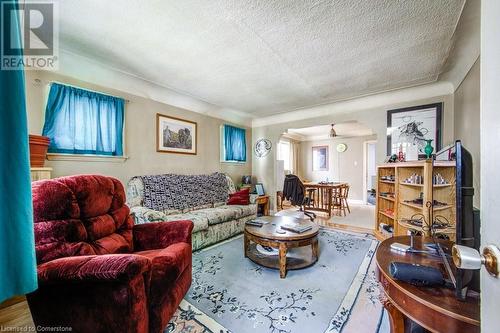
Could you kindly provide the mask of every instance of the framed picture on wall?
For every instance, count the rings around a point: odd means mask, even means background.
[[[312,147],[312,151],[313,159],[312,157],[313,167],[313,171],[328,171],[328,156],[329,146],[316,146]]]
[[[191,121],[173,117],[160,114],[157,114],[156,124],[157,126],[157,152],[171,153],[190,154],[197,155],[197,123]]]
[[[426,145],[426,140],[433,140],[431,145],[435,148],[434,151],[440,151],[442,144],[441,139],[442,131],[442,113],[443,103],[430,104],[412,107],[390,110],[387,111],[387,155],[398,154],[401,145],[406,152],[406,147],[411,144],[416,144],[418,148],[419,156],[425,156],[424,149]]]

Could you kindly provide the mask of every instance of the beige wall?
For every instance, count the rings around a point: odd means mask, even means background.
[[[465,148],[471,152],[473,159],[474,170],[473,168],[475,190],[474,203],[476,207],[480,207],[480,60],[478,59],[458,88],[454,95],[455,129],[455,138],[461,140]]]
[[[125,108],[125,136],[126,154],[129,158],[124,162],[53,161],[47,161],[47,166],[53,167],[55,177],[85,173],[95,173],[115,176],[125,184],[131,177],[136,175],[170,173],[189,174],[196,174],[220,171],[227,173],[236,181],[240,182],[242,175],[251,174],[251,129],[247,127],[247,148],[248,162],[243,164],[225,163],[220,163],[220,126],[226,122],[219,119],[207,116],[108,88],[94,85],[50,72],[34,71],[26,71],[27,106],[29,131],[33,134],[40,134],[43,126],[46,100],[50,81],[56,81],[73,85],[122,97],[130,101]],[[198,122],[198,155],[189,155],[161,153],[156,152],[155,134],[156,130],[156,112]]]
[[[421,99],[403,103],[391,103],[380,107],[363,109],[356,111],[341,113],[301,120],[294,121],[266,126],[254,127],[252,131],[252,143],[261,138],[266,138],[272,141],[273,148],[270,154],[262,158],[257,158],[254,156],[252,165],[253,171],[253,175],[268,189],[269,193],[275,193],[276,189],[275,173],[276,145],[281,135],[291,128],[302,128],[306,127],[351,121],[356,121],[372,129],[373,133],[379,138],[376,145],[376,159],[377,164],[382,162],[386,156],[387,114],[387,110],[427,104],[441,102],[443,102],[443,146],[454,142],[454,122],[453,107],[454,99],[452,94],[436,97]]]
[[[341,138],[327,140],[311,141],[305,141],[300,144],[300,162],[301,177],[308,180],[315,181],[323,181],[327,178],[331,181],[344,181],[349,183],[350,187],[349,198],[353,200],[363,200],[363,174],[364,142],[373,140],[377,140],[375,136],[369,136],[365,137]],[[329,146],[329,171],[312,171],[312,146]],[[339,143],[343,143],[347,145],[347,149],[344,153],[339,153],[336,148]]]

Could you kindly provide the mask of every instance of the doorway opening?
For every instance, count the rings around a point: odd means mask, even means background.
[[[375,140],[364,141],[364,155],[363,190],[363,200],[366,204],[371,205],[375,205],[376,192],[376,145],[377,141]]]

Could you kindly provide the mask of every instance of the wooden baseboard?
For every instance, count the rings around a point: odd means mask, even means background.
[[[18,303],[22,302],[26,300],[25,296],[15,296],[11,298],[4,301],[0,303],[0,309],[2,309]]]

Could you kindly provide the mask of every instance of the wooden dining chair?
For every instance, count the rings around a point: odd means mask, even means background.
[[[345,214],[345,208],[350,214],[350,208],[348,202],[348,193],[349,195],[350,186],[347,184],[341,186],[341,194],[342,208],[344,211],[344,216]]]
[[[332,214],[336,215],[341,216],[342,205],[341,194],[341,189],[340,187],[336,187],[332,189]]]
[[[346,216],[346,209],[350,214],[350,208],[347,201],[349,192],[350,186],[346,184],[344,184],[338,187],[337,187],[333,190],[332,199],[332,210],[334,214],[337,213],[336,215],[341,216],[343,215]]]
[[[309,205],[313,207],[317,206],[316,205],[316,195],[317,189],[315,188],[307,188],[306,191],[307,191],[307,195],[309,199]]]

